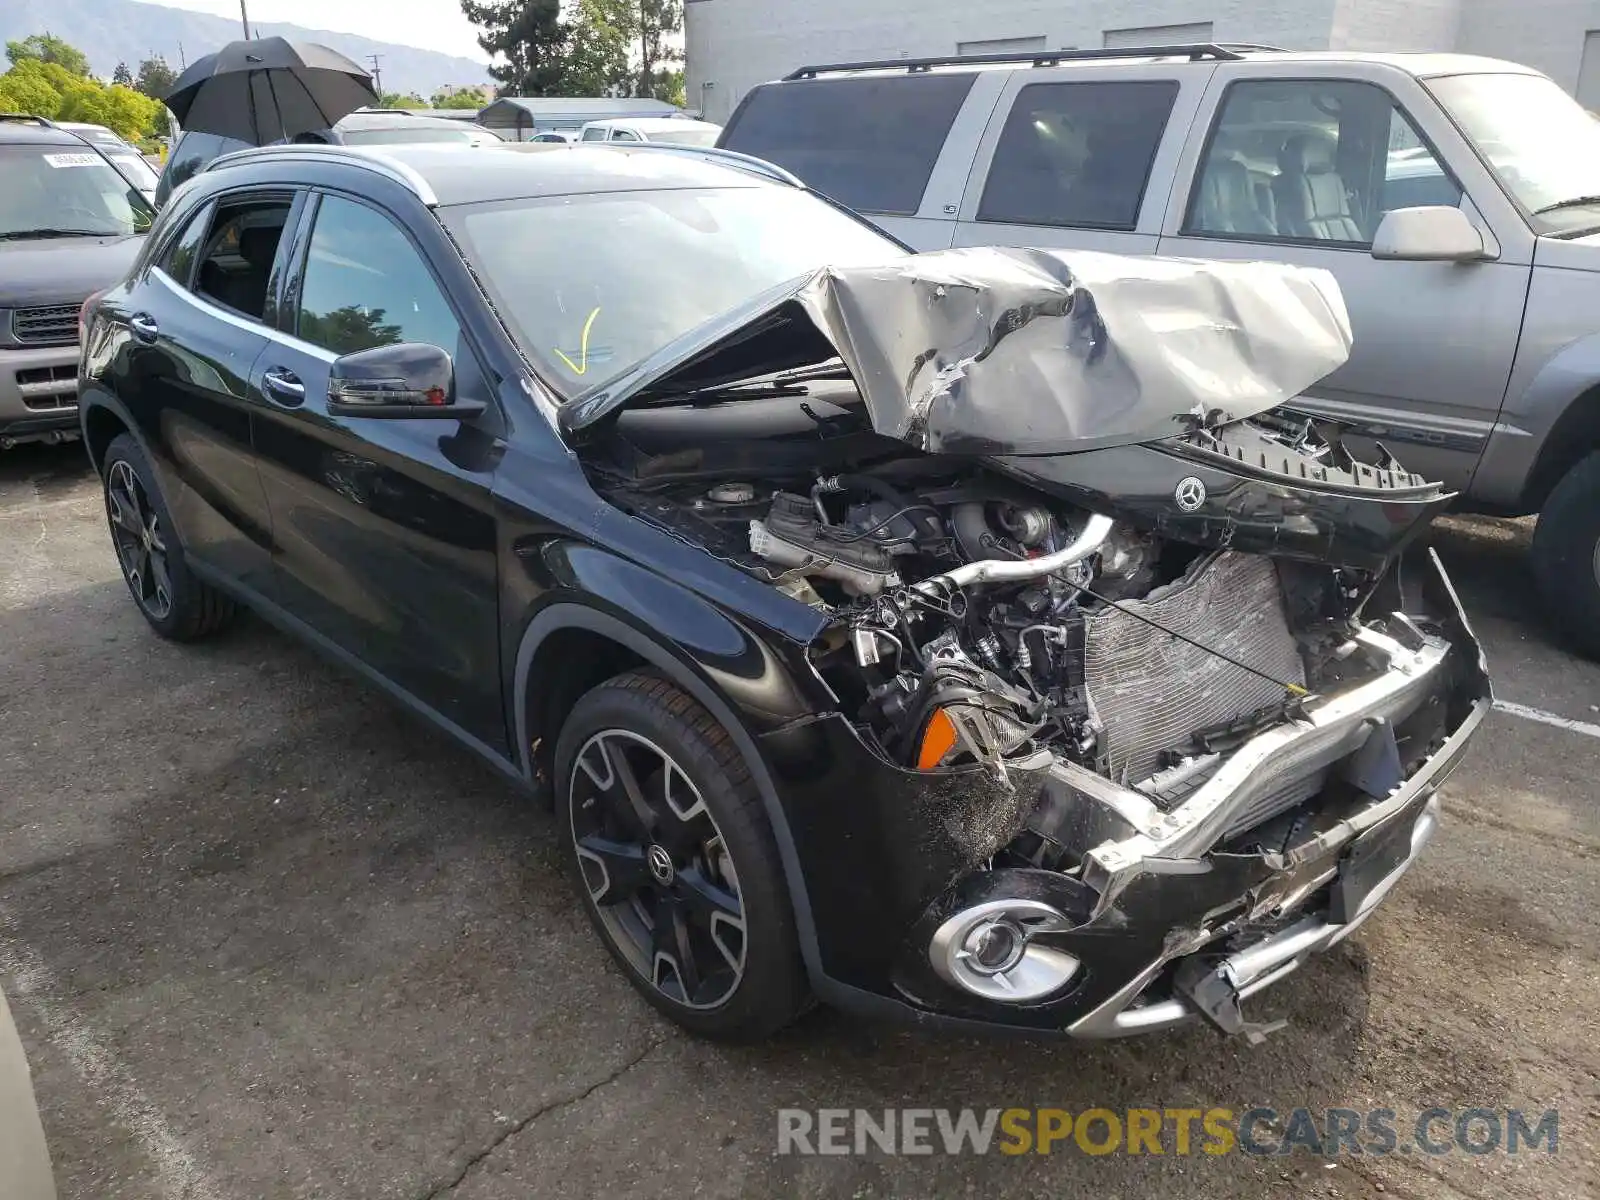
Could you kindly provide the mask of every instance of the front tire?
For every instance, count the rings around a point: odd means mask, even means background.
[[[138,443],[127,433],[112,440],[103,459],[104,500],[113,544],[127,586],[142,615],[158,634],[173,641],[191,641],[213,634],[231,622],[238,612],[235,603],[191,574],[154,474]]]
[[[560,733],[555,756],[557,815],[568,852],[570,871],[594,927],[634,986],[653,1006],[693,1033],[741,1042],[764,1038],[793,1020],[808,1002],[807,986],[777,847],[748,767],[726,731],[697,702],[663,678],[630,672],[601,684],[578,701]]]
[[[1589,657],[1600,659],[1600,451],[1582,460],[1559,481],[1543,507],[1533,539],[1532,564],[1535,578],[1552,618],[1571,643]]]

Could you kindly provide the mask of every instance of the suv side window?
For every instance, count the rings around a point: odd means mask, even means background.
[[[766,84],[753,89],[735,112],[719,141],[720,146],[766,159],[794,173],[818,191],[857,211],[890,215],[913,215],[919,208],[944,142],[977,77],[973,72],[929,73],[911,75],[843,77]]]
[[[182,288],[189,289],[192,283],[195,267],[206,232],[210,228],[214,205],[207,203],[191,216],[183,229],[170,242],[155,265]]]
[[[1027,85],[1019,93],[998,142],[977,215],[978,221],[1120,230],[1134,230],[1151,168],[1179,90],[1176,81],[1109,81],[1088,83],[1044,83]]]
[[[324,196],[319,206],[299,290],[300,298],[295,333],[303,340],[339,355],[406,342],[433,344],[457,356],[461,328],[426,263],[409,239],[388,217],[363,204],[334,196]]]
[[[606,140],[608,132],[604,127],[598,128],[591,127],[583,130],[581,136],[581,141],[602,141]]]
[[[1354,247],[1369,246],[1379,221],[1391,209],[1427,204],[1458,205],[1462,193],[1388,93],[1374,84],[1342,80],[1242,81],[1229,86],[1208,144],[1204,164],[1190,200],[1185,232],[1204,236],[1331,243]]]
[[[273,263],[292,205],[288,198],[278,196],[219,201],[197,252],[198,265],[189,287],[195,294],[255,321],[266,322]]]
[[[613,129],[611,136],[611,140],[636,142],[641,140],[636,134],[629,130],[623,129]]]

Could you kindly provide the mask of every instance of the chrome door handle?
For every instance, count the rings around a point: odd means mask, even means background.
[[[304,402],[305,394],[305,386],[293,373],[284,368],[275,367],[267,370],[263,376],[263,386],[265,391],[279,402],[287,406],[296,406]]]
[[[159,334],[159,327],[154,318],[143,312],[132,315],[129,319],[129,326],[136,338],[145,342],[154,342]]]

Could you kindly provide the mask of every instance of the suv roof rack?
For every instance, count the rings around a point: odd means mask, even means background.
[[[11,123],[31,123],[47,128],[59,128],[54,121],[34,114],[17,112],[0,112],[0,122]]]
[[[203,167],[201,173],[243,165],[269,158],[281,161],[317,163],[332,160],[374,171],[404,186],[429,207],[437,207],[438,200],[433,188],[421,174],[407,164],[372,151],[327,144],[284,144],[247,148],[221,155]]]
[[[637,142],[610,142],[589,144],[630,151],[643,149],[684,154],[749,172],[789,186],[805,189],[806,185],[799,178],[780,166],[755,156],[723,148],[698,146],[678,143],[641,141]]]
[[[1234,61],[1244,57],[1238,50],[1270,48],[1216,43],[1196,43],[1175,45],[963,55],[871,61],[802,67],[783,77],[785,81],[815,78],[822,74],[869,71],[904,71],[908,73],[921,73],[940,66],[965,66],[1027,63],[1034,67],[1049,67],[1063,62],[1109,59],[1168,57],[1184,57],[1194,61]]]

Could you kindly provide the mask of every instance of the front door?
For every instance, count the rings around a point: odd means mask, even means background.
[[[293,617],[480,742],[504,755],[507,742],[500,683],[495,522],[490,499],[497,442],[490,428],[435,421],[339,417],[328,412],[329,366],[337,356],[386,344],[418,342],[441,346],[454,356],[459,397],[496,402],[447,298],[418,247],[386,212],[354,197],[323,193],[308,212],[277,332],[256,365],[257,382],[271,403],[257,427],[256,449],[274,526],[274,600]]]
[[[1228,79],[1220,68],[1207,102],[1214,116],[1197,127],[1192,187],[1174,189],[1173,206],[1159,252],[1163,255],[1223,259],[1264,259],[1329,270],[1340,284],[1354,335],[1349,362],[1295,400],[1296,407],[1350,424],[1360,452],[1381,441],[1410,469],[1460,490],[1467,485],[1497,417],[1513,362],[1531,267],[1519,251],[1493,261],[1465,263],[1376,260],[1370,252],[1374,232],[1388,210],[1427,205],[1461,206],[1487,232],[1487,227],[1417,120],[1387,88],[1373,81],[1337,77]]]

